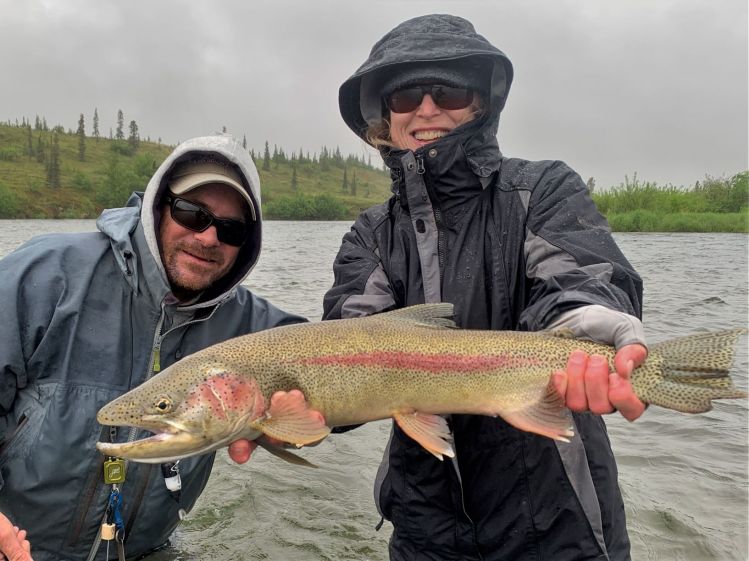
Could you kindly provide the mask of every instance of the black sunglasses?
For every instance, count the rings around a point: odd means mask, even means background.
[[[388,108],[395,113],[408,113],[417,109],[422,102],[424,95],[428,93],[436,105],[443,110],[455,110],[467,108],[473,101],[474,92],[471,88],[455,87],[437,84],[419,85],[397,90],[388,95],[385,100]]]
[[[179,225],[196,232],[203,232],[211,226],[215,226],[218,240],[223,243],[237,247],[241,246],[248,237],[248,227],[246,223],[240,220],[219,218],[202,206],[182,198],[170,195],[166,195],[163,200],[170,205],[171,216]]]

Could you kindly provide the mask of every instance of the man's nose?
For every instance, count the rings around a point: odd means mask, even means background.
[[[430,94],[424,94],[420,105],[418,109],[418,114],[422,116],[432,116],[438,114],[441,110],[437,104],[434,101]]]
[[[194,238],[200,242],[204,247],[214,247],[219,245],[220,243],[217,236],[217,231],[215,225],[212,225],[202,232],[194,232]]]

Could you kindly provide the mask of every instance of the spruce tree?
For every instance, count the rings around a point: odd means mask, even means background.
[[[296,192],[298,188],[297,174],[296,165],[292,165],[292,170],[291,187],[294,192]]]
[[[122,111],[120,108],[117,115],[117,126],[115,136],[117,140],[124,140],[124,116]]]
[[[271,158],[270,154],[268,141],[266,139],[265,144],[262,169],[265,171],[269,171],[270,169],[270,162]]]
[[[137,124],[135,120],[131,120],[129,127],[130,133],[128,139],[128,143],[134,151],[138,149],[140,141],[139,133]]]
[[[93,130],[92,132],[93,136],[96,140],[96,142],[98,142],[100,137],[99,126],[99,121],[98,110],[96,107],[95,110],[93,118]]]
[[[247,149],[247,145],[246,134],[244,134],[243,137],[242,145],[245,150]]]
[[[342,185],[342,192],[346,193],[347,192],[348,192],[349,185],[347,175],[347,168],[344,167],[344,171]]]
[[[350,192],[352,196],[356,196],[357,192],[356,172],[354,169],[352,179],[350,185]]]
[[[27,128],[27,156],[31,159],[34,155],[34,149],[33,142],[31,125],[29,123],[26,128]]]
[[[81,113],[79,118],[77,131],[76,133],[78,137],[78,156],[80,161],[84,161],[85,157],[85,132],[84,115]]]
[[[43,141],[41,132],[40,131],[37,139],[36,152],[36,159],[38,163],[44,163],[46,159],[45,147]]]
[[[54,132],[52,138],[52,143],[47,164],[47,185],[51,188],[56,189],[60,187],[59,137],[58,133]]]

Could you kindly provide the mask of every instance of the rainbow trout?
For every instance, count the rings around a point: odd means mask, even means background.
[[[331,427],[360,424],[390,417],[412,438],[437,457],[454,456],[450,430],[442,414],[474,414],[498,416],[517,428],[563,441],[572,436],[570,417],[560,398],[549,382],[552,371],[564,368],[571,350],[578,349],[606,356],[613,370],[614,348],[568,337],[561,333],[463,330],[453,328],[451,304],[425,304],[362,318],[290,325],[234,338],[188,356],[102,408],[96,417],[102,425],[133,426],[156,433],[152,437],[127,443],[97,443],[102,453],[141,462],[158,463],[209,452],[240,438],[255,440],[273,453],[291,461],[305,462],[285,451],[271,446],[263,435],[298,446],[315,443],[328,436]],[[632,373],[633,390],[642,401],[683,412],[696,413],[711,410],[711,399],[743,398],[748,394],[735,388],[729,376],[737,338],[747,330],[737,329],[686,337],[651,345],[647,361]]]

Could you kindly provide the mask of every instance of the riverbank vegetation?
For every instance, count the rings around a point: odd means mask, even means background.
[[[110,128],[108,138],[99,132],[99,115],[95,109],[91,126],[87,128],[84,114],[79,116],[76,130],[48,126],[46,120],[37,116],[34,121],[24,118],[19,122],[0,123],[0,218],[94,218],[105,208],[121,206],[133,191],[142,191],[153,173],[174,147],[140,136],[137,123],[132,119],[127,127],[123,112],[118,110],[115,131]],[[390,195],[390,178],[378,159],[374,166],[368,156],[343,156],[338,148],[322,147],[313,153],[300,149],[290,152],[266,142],[259,150],[249,148],[243,138],[243,144],[255,161],[261,179],[263,212],[265,219],[294,220],[352,220],[363,209],[386,200]],[[724,232],[749,232],[749,172],[745,171],[728,178],[707,178],[688,188],[658,185],[639,180],[636,175],[609,189],[593,189],[592,197],[615,231]]]
[[[749,232],[749,172],[745,171],[728,178],[707,178],[688,189],[671,186],[659,186],[653,183],[639,181],[635,173],[632,179],[625,177],[625,182],[616,187],[600,192],[594,192],[592,196],[598,208],[607,218],[614,231],[639,232]]]

